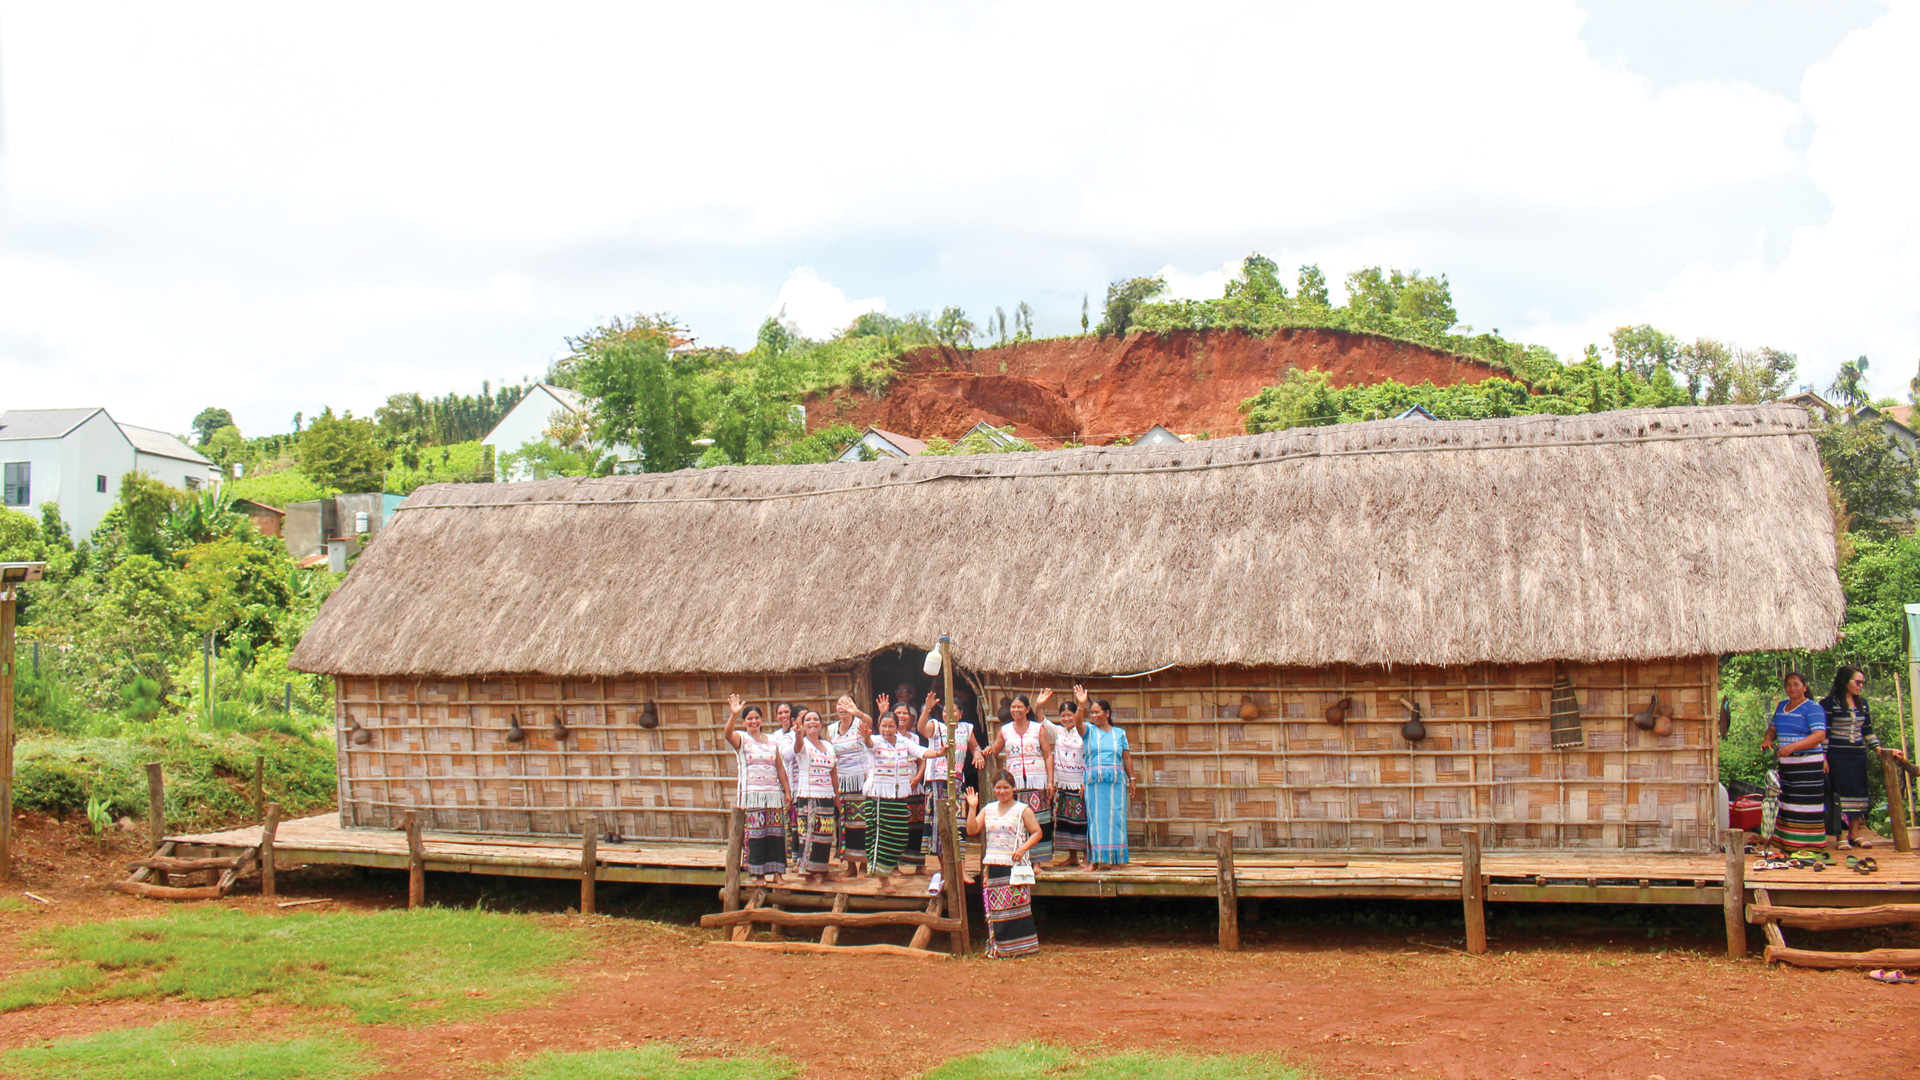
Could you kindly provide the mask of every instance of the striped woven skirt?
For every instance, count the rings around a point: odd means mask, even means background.
[[[1083,790],[1058,788],[1054,799],[1053,848],[1059,852],[1088,852],[1088,812]]]
[[[908,840],[908,822],[911,815],[910,798],[873,797],[867,800],[866,809],[867,848],[870,874],[889,875],[897,870]]]
[[[1868,748],[1861,746],[1830,746],[1826,748],[1832,794],[1837,802],[1837,809],[1844,814],[1847,822],[1864,821],[1869,808],[1870,797],[1868,783]]]
[[[806,843],[802,871],[810,874],[825,873],[832,869],[837,837],[835,818],[835,801],[831,798],[811,797],[796,800],[795,807]]]
[[[987,956],[997,959],[1038,952],[1037,930],[1031,906],[1031,885],[1011,885],[1011,867],[1004,865],[988,865],[983,868],[985,874],[983,892],[989,939]]]
[[[759,876],[784,874],[787,868],[786,847],[788,808],[782,806],[766,808],[748,808],[745,813],[743,870],[750,875]]]
[[[924,844],[928,818],[927,811],[928,805],[925,793],[921,791],[908,799],[909,815],[907,836],[901,859],[904,865],[917,868],[925,864]]]
[[[1785,847],[1823,847],[1827,842],[1826,780],[1823,754],[1799,754],[1781,760],[1778,769],[1782,787],[1775,839]]]
[[[1040,829],[1040,841],[1028,852],[1028,858],[1034,865],[1042,865],[1051,861],[1053,854],[1054,819],[1052,802],[1044,790],[1019,790],[1016,794],[1017,799],[1032,809]]]
[[[938,807],[947,797],[947,781],[936,780],[928,782],[926,818],[927,822],[925,848],[929,854],[937,856],[943,852],[944,836],[938,827],[939,815]],[[961,832],[959,849],[963,859],[966,847],[964,830],[965,804],[962,800],[956,820]]]
[[[1128,791],[1124,771],[1115,768],[1102,771],[1113,776],[1111,781],[1097,778],[1090,769],[1084,789],[1088,818],[1089,853],[1092,863],[1123,865],[1129,862],[1127,817],[1128,807]]]
[[[840,842],[841,850],[847,856],[862,859],[866,857],[869,830],[867,822],[870,814],[869,799],[857,793],[842,793],[838,821],[841,829]]]

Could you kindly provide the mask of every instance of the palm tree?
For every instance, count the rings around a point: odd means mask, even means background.
[[[1865,374],[1869,366],[1868,358],[1863,355],[1854,360],[1842,363],[1834,381],[1829,390],[1838,402],[1852,411],[1868,402]]]

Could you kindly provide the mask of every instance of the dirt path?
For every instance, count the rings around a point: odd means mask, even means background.
[[[480,1021],[421,1029],[345,1026],[380,1048],[391,1080],[468,1080],[478,1064],[504,1062],[547,1049],[583,1049],[662,1040],[712,1052],[762,1046],[803,1061],[809,1080],[908,1077],[953,1056],[1013,1041],[1282,1053],[1331,1077],[1726,1078],[1907,1076],[1917,1072],[1906,1030],[1920,1015],[1920,987],[1875,986],[1857,974],[1782,970],[1715,957],[1710,937],[1647,939],[1644,931],[1531,931],[1498,937],[1485,959],[1407,943],[1408,929],[1260,925],[1242,954],[1222,954],[1191,930],[1151,930],[1118,947],[1096,934],[1043,926],[1043,954],[1014,961],[775,955],[708,944],[720,935],[683,926],[608,917],[539,916],[595,935],[595,961],[561,997]],[[34,837],[27,884],[58,904],[0,913],[0,974],[34,964],[22,951],[33,928],[76,919],[121,918],[163,909],[99,890],[98,881],[125,852],[61,851],[57,836]],[[0,1047],[166,1019],[214,1020],[255,1032],[299,1022],[293,1011],[242,1003],[116,1002],[0,1014]],[[333,895],[342,908],[381,908],[401,899],[383,878],[367,883],[292,875],[289,896]],[[225,903],[259,909],[268,903],[246,894]]]

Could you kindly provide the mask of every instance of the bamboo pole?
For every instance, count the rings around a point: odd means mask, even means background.
[[[15,589],[7,588],[0,592],[0,880],[12,876],[13,850],[14,695]]]
[[[265,812],[264,791],[264,771],[265,755],[257,754],[255,760],[250,790],[250,801],[256,813],[264,816]]]
[[[1462,892],[1466,934],[1467,953],[1475,955],[1485,954],[1488,950],[1484,899],[1484,881],[1481,869],[1481,841],[1478,829],[1462,829]]]
[[[1238,951],[1240,947],[1237,883],[1234,866],[1232,829],[1221,828],[1215,831],[1215,846],[1217,865],[1217,889],[1219,908],[1219,947],[1226,951]]]
[[[276,802],[267,805],[260,849],[260,861],[262,880],[262,896],[270,898],[276,895],[276,877],[275,848],[277,829],[280,823],[282,811],[281,805]]]
[[[597,845],[600,821],[597,816],[590,815],[585,820],[583,828],[581,859],[581,894],[580,909],[582,914],[590,915],[596,912]]]
[[[1744,957],[1747,951],[1747,939],[1745,909],[1746,904],[1744,834],[1742,830],[1728,829],[1721,832],[1725,851],[1725,877],[1723,893],[1723,907],[1728,955],[1736,959]]]
[[[969,909],[964,881],[966,866],[961,846],[962,831],[960,790],[964,776],[963,763],[958,760],[956,733],[961,718],[954,696],[954,665],[953,646],[950,636],[942,635],[941,643],[943,686],[943,719],[947,724],[947,799],[944,849],[951,854],[951,869],[943,870],[948,898],[947,914],[959,921],[959,929],[953,932],[950,948],[955,955],[965,954],[970,944]]]

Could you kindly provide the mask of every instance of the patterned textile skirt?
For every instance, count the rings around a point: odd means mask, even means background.
[[[938,805],[947,798],[947,781],[928,781],[927,805],[925,813],[927,822],[925,847],[928,854],[939,856],[943,849],[944,838],[938,826],[939,817]],[[964,818],[966,810],[963,800],[959,808],[960,852],[963,859],[965,854]]]
[[[803,861],[806,847],[804,826],[801,809],[797,800],[788,803],[785,822],[785,843],[788,865],[798,867]]]
[[[804,858],[801,865],[805,873],[816,874],[831,871],[836,847],[835,801],[831,798],[812,797],[795,800],[795,808],[806,840]]]
[[[754,876],[778,875],[786,872],[786,841],[788,808],[783,806],[768,808],[750,808],[745,811],[744,873]]]
[[[1127,821],[1128,797],[1124,773],[1115,768],[1116,781],[1101,781],[1089,776],[1084,789],[1088,820],[1089,853],[1092,863],[1122,865],[1129,862]]]
[[[1034,812],[1040,831],[1040,840],[1029,852],[1027,857],[1034,865],[1044,865],[1052,860],[1053,848],[1054,818],[1052,804],[1044,790],[1020,790],[1016,792],[1016,799],[1025,804]]]
[[[849,856],[864,859],[867,848],[870,801],[867,797],[857,794],[842,794],[841,807],[838,818],[841,830],[840,844],[842,852]]]
[[[1039,945],[1031,905],[1031,885],[1011,885],[1011,867],[1004,865],[988,865],[983,868],[985,873],[983,891],[989,938],[987,957],[1001,958],[1038,952]]]
[[[867,800],[865,809],[867,814],[866,825],[869,873],[879,875],[891,875],[898,867],[908,839],[908,821],[911,813],[908,798],[873,797]]]
[[[1823,755],[1798,754],[1781,760],[1779,764],[1782,791],[1775,837],[1785,847],[1823,847],[1827,841],[1826,780]]]
[[[1088,812],[1083,790],[1059,788],[1056,792],[1054,803],[1053,846],[1057,852],[1088,852]]]
[[[901,862],[908,867],[917,868],[923,866],[925,861],[924,844],[928,818],[928,804],[925,792],[920,792],[907,799],[909,806],[909,816],[906,842],[902,853]]]
[[[1831,746],[1826,749],[1832,793],[1847,821],[1864,821],[1869,807],[1868,768],[1868,749],[1858,746]]]

